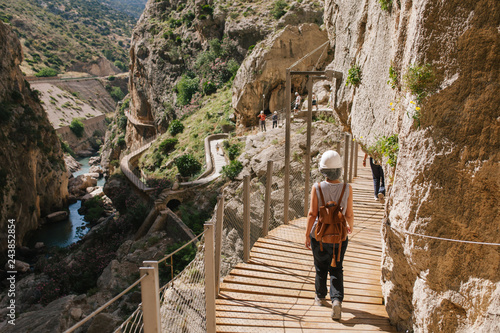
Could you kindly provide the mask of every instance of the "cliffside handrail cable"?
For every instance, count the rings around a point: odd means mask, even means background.
[[[192,243],[196,240],[197,240],[202,236],[204,235],[207,230],[205,230],[197,236],[195,237],[187,243],[173,252],[169,254],[156,262],[160,263],[166,260]]]
[[[407,231],[392,227],[388,222],[384,223],[390,228],[398,232],[403,233],[414,236],[433,239],[440,240],[455,242],[472,244],[485,245],[500,246],[500,243],[481,242],[473,241],[461,240],[446,238],[427,235],[415,233]]]
[[[319,50],[326,45],[330,41],[327,41],[314,50],[310,52],[297,61],[289,67],[290,71],[292,69],[301,62],[305,59]]]

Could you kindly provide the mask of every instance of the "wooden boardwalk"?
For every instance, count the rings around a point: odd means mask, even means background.
[[[312,252],[304,247],[305,218],[295,220],[270,232],[268,236],[257,241],[252,249],[249,263],[238,264],[224,280],[221,286],[219,297],[216,301],[217,332],[368,332],[372,331],[387,332],[396,332],[395,328],[390,325],[383,301],[380,284],[381,243],[380,224],[383,214],[383,206],[373,199],[373,186],[370,167],[363,168],[360,163],[358,175],[353,184],[355,223],[354,233],[349,236],[349,243],[344,262],[344,280],[345,294],[342,312],[342,320],[338,322],[331,320],[331,307],[321,307],[314,304],[314,279],[315,275]]]

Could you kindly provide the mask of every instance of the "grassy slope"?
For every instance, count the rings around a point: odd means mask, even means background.
[[[182,121],[185,127],[184,131],[176,136],[179,142],[175,150],[167,156],[161,153],[158,148],[159,144],[164,140],[172,137],[168,132],[163,134],[142,156],[139,162],[142,169],[151,175],[159,177],[165,177],[172,179],[177,173],[177,168],[173,165],[169,168],[165,167],[168,162],[185,153],[191,153],[200,163],[205,164],[205,157],[204,140],[207,135],[221,133],[221,125],[230,123],[228,118],[232,111],[230,106],[231,100],[231,89],[227,85],[226,88],[210,96],[205,97],[202,102],[202,107],[192,115],[185,117]]]
[[[21,41],[24,54],[22,69],[26,74],[32,74],[45,67],[52,67],[63,73],[68,66],[78,61],[90,62],[95,58],[105,56],[112,61],[119,60],[127,64],[129,43],[132,28],[135,23],[135,18],[127,14],[121,13],[95,0],[86,1],[78,0],[44,0],[45,6],[36,1],[22,0],[0,0],[0,20],[11,24]]]

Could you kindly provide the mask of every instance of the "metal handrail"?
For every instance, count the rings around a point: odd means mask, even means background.
[[[183,249],[187,246],[194,242],[196,240],[197,240],[206,233],[206,230],[195,237],[187,243],[173,252],[161,259],[156,262],[160,263],[166,260],[171,257],[175,254]]]
[[[71,333],[101,312],[133,288],[141,282],[148,274],[145,274],[135,282],[126,289],[109,301],[93,312],[88,316],[64,332],[65,333]]]

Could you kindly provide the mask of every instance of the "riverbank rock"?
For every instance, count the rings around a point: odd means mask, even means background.
[[[80,163],[74,158],[70,155],[69,154],[65,154],[64,157],[65,164],[68,171],[72,173],[73,173],[81,169],[81,165],[83,165]]]
[[[89,173],[93,174],[97,174],[99,175],[98,178],[102,178],[103,174],[103,171],[100,166],[91,166],[89,169]]]
[[[98,156],[94,156],[90,158],[88,163],[89,163],[90,166],[99,166],[101,162],[101,157],[99,154]]]
[[[63,221],[67,219],[68,217],[69,216],[67,211],[59,211],[50,214],[45,217],[45,223],[53,223]]]
[[[93,175],[89,174],[83,174],[69,180],[68,188],[71,195],[77,198],[79,198],[85,195],[86,194],[86,190],[88,187],[92,187],[97,185],[97,179],[91,176]]]

